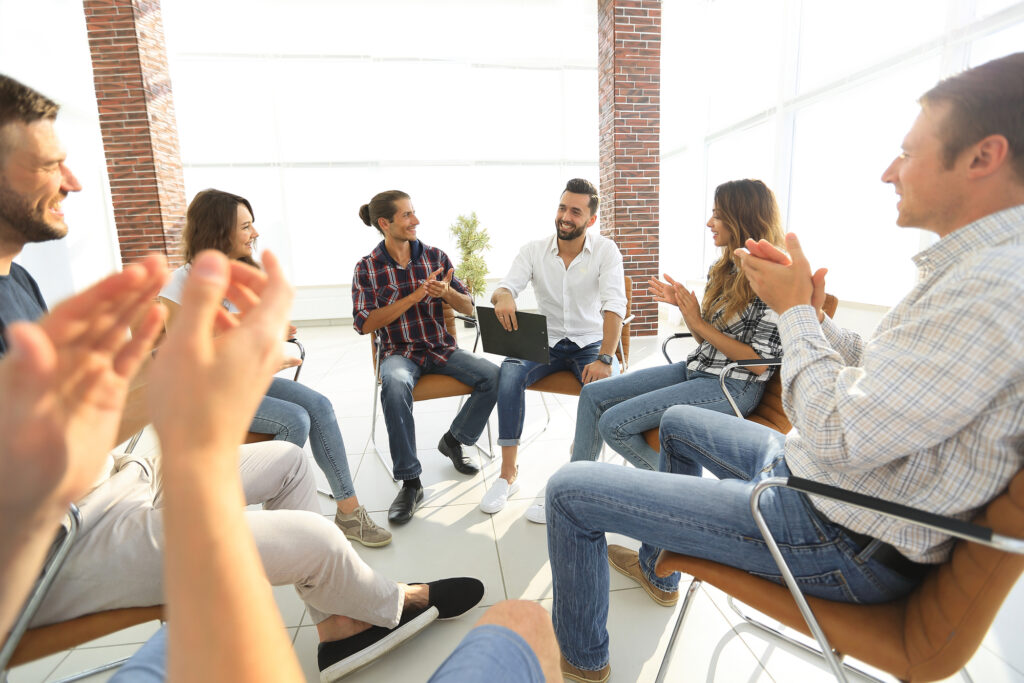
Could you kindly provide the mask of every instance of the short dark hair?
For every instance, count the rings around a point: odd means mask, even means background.
[[[576,194],[582,194],[590,196],[588,205],[591,215],[597,214],[599,204],[599,197],[597,189],[590,181],[580,178],[575,178],[568,181],[562,193],[568,192]]]
[[[189,264],[199,252],[208,249],[214,249],[228,255],[232,247],[232,239],[237,227],[237,211],[240,204],[246,206],[255,221],[250,201],[241,196],[215,189],[207,189],[198,193],[188,205],[185,226],[182,233],[181,242],[184,261]],[[259,267],[250,255],[237,260]]]
[[[383,234],[377,219],[383,217],[391,221],[397,211],[396,201],[411,198],[407,193],[397,190],[392,190],[379,193],[373,197],[369,203],[361,206],[359,210],[359,216],[364,223],[375,228]]]
[[[42,119],[55,120],[60,106],[37,91],[6,75],[0,73],[0,129],[12,122],[30,123]],[[0,134],[0,160],[7,154],[7,143],[4,136]]]
[[[978,66],[941,81],[918,99],[923,108],[945,103],[950,106],[942,128],[944,163],[950,168],[962,151],[989,135],[998,134],[1004,136],[1009,144],[1012,166],[1019,180],[1024,181],[1024,52],[1019,52]]]

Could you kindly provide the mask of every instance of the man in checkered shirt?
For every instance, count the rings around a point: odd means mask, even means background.
[[[566,669],[574,680],[605,681],[610,670],[607,629],[608,563],[640,584],[657,603],[670,606],[677,600],[679,575],[656,577],[653,563],[663,548],[779,579],[778,570],[751,516],[748,497],[758,479],[792,475],[965,520],[1002,492],[1024,463],[1024,142],[1024,52],[982,65],[941,82],[920,99],[921,112],[903,142],[903,151],[881,175],[899,194],[897,225],[933,231],[941,239],[915,256],[919,282],[883,319],[870,340],[843,329],[823,314],[824,270],[813,272],[794,234],[787,235],[788,255],[768,244],[749,242],[741,252],[742,266],[758,296],[778,313],[783,350],[783,402],[795,429],[788,436],[744,420],[690,406],[671,408],[662,419],[660,473],[598,463],[569,463],[550,480],[547,489],[548,545],[554,585],[553,618]],[[803,592],[835,601],[873,603],[892,600],[910,592],[930,566],[947,560],[953,543],[947,535],[843,504],[785,489],[772,489],[761,498],[761,510]],[[605,532],[619,533],[642,540],[640,553],[605,544]],[[704,467],[718,478],[700,478]]]
[[[377,332],[381,345],[381,401],[388,433],[395,479],[404,483],[389,511],[389,522],[397,524],[408,522],[424,496],[420,478],[422,468],[417,455],[411,393],[423,373],[445,374],[474,388],[437,446],[461,474],[476,474],[479,470],[461,446],[474,444],[481,435],[496,401],[498,367],[485,359],[457,348],[456,340],[445,328],[443,304],[466,316],[473,314],[473,301],[464,285],[454,275],[454,268],[445,252],[422,243],[417,236],[418,221],[409,195],[400,191],[381,192],[359,210],[361,219],[381,232],[383,239],[371,253],[356,264],[352,287],[354,328],[361,334]]]

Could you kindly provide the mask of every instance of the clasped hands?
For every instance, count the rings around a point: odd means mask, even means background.
[[[419,289],[422,290],[422,296],[429,296],[435,298],[445,298],[450,290],[450,286],[454,273],[454,269],[449,269],[443,278],[438,279],[444,268],[438,268],[429,274],[427,278],[421,284]]]
[[[756,241],[748,239],[744,248],[736,249],[735,254],[740,262],[741,267],[755,293],[774,311],[780,315],[796,306],[809,304],[814,306],[819,322],[823,320],[823,308],[825,297],[825,276],[828,270],[824,268],[811,272],[810,265],[795,234],[788,232],[785,238],[786,247],[784,251],[764,240]]]

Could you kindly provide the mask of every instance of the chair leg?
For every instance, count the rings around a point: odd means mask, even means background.
[[[656,683],[662,683],[665,681],[671,656],[678,636],[681,630],[689,609],[690,605],[702,583],[699,579],[694,578],[690,583],[676,619],[663,659],[656,678]]]
[[[378,404],[380,385],[376,382],[371,409],[371,444],[372,448],[384,469],[397,485],[397,481],[394,478],[392,467],[387,461],[377,445],[376,440],[376,431]]]
[[[528,437],[520,439],[520,448],[524,447],[535,440],[546,431],[551,421],[551,414],[545,396],[545,392],[539,392],[545,410],[546,418],[544,426]]]

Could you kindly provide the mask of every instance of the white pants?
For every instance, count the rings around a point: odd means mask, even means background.
[[[302,450],[285,441],[269,441],[240,447],[240,471],[247,504],[263,504],[264,510],[245,513],[271,585],[293,584],[316,624],[333,615],[342,615],[389,628],[399,623],[404,598],[402,589],[364,564],[340,529],[319,513],[313,476]],[[126,465],[79,502],[84,522],[67,558],[30,626],[44,625],[107,609],[163,604],[163,523],[158,484],[154,483],[150,462],[135,460]]]

